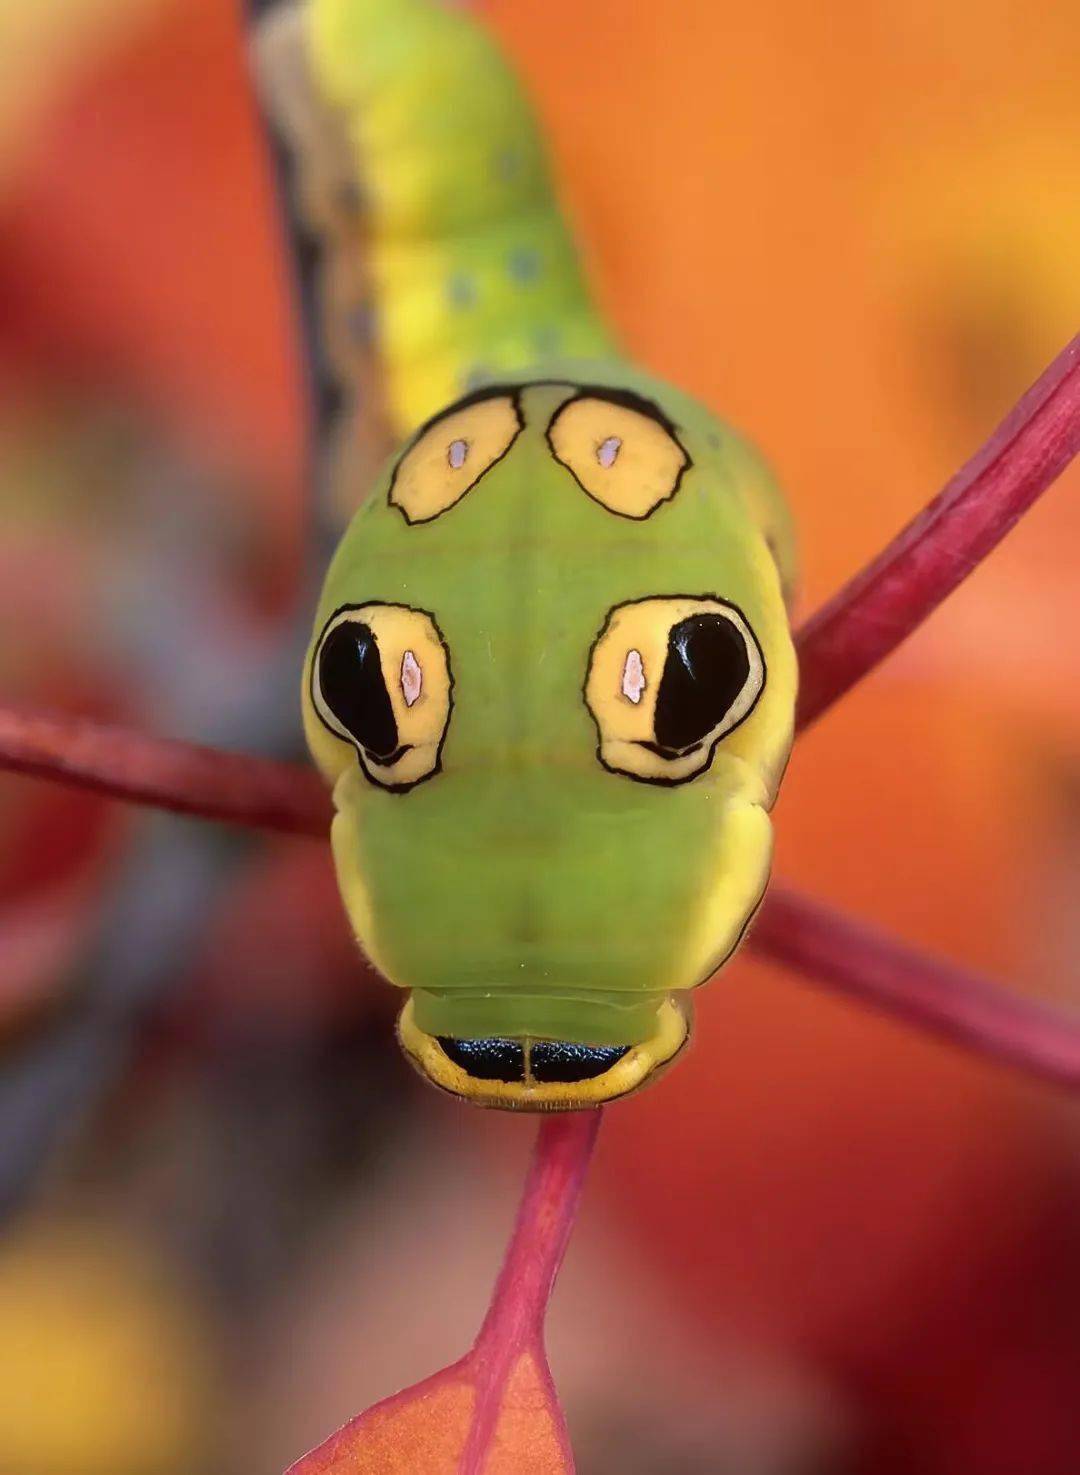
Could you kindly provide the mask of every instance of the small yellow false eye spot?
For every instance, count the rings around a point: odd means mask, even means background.
[[[453,409],[426,427],[403,455],[394,471],[389,494],[390,505],[397,506],[409,524],[429,522],[458,503],[510,449],[523,424],[516,398],[503,392]]]
[[[312,706],[324,729],[355,749],[364,776],[381,787],[401,792],[437,772],[452,705],[452,685],[447,648],[430,614],[401,605],[371,603],[338,609],[322,630],[311,659],[309,692]]]
[[[598,758],[606,769],[641,781],[671,785],[688,781],[709,768],[717,743],[750,715],[765,685],[765,659],[748,621],[734,605],[711,596],[658,596],[620,604],[611,611],[592,648],[583,694],[599,735]]]
[[[548,441],[555,458],[570,471],[585,493],[616,515],[638,520],[648,517],[657,507],[674,496],[690,458],[670,427],[659,418],[614,400],[585,394],[568,401],[554,416],[548,431]]]

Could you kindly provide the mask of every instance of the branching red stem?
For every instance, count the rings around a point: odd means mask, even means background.
[[[0,767],[90,789],[118,799],[239,824],[294,833],[327,834],[331,809],[325,789],[312,769],[164,738],[151,737],[117,726],[42,712],[0,707]]]
[[[978,564],[1080,449],[1080,337],[1055,360],[985,446],[877,559],[809,620],[797,637],[801,664],[800,726],[809,723],[895,648]],[[970,973],[921,955],[814,903],[774,887],[752,937],[757,948],[832,987],[979,1051],[1070,1086],[1080,1085],[1080,1027],[1075,1017],[1018,997]],[[75,718],[0,708],[0,767],[94,789],[117,798],[226,821],[302,834],[325,834],[331,810],[317,777],[304,767],[162,739]],[[558,1122],[551,1123],[552,1141],[559,1137]]]
[[[914,950],[867,925],[786,888],[773,886],[750,939],[756,950],[828,988],[957,1043],[978,1054],[1015,1066],[1033,1075],[1075,1089],[1080,1087],[1080,1014],[1029,999],[958,966]]]
[[[465,1356],[427,1378],[367,1409],[289,1469],[288,1475],[339,1475],[346,1470],[453,1469],[457,1475],[478,1475],[490,1468],[492,1452],[507,1435],[507,1424],[520,1430],[523,1416],[531,1440],[540,1435],[545,1448],[530,1468],[572,1472],[574,1459],[544,1349],[544,1320],[550,1295],[575,1222],[581,1192],[600,1124],[600,1110],[542,1118],[538,1129],[530,1167],[511,1238],[487,1314],[472,1348]],[[451,1404],[442,1403],[443,1419],[433,1412],[448,1391],[460,1390],[466,1384],[474,1393],[463,1443]],[[416,1435],[420,1426],[435,1437],[424,1439],[424,1452],[418,1461]],[[507,1404],[507,1395],[517,1376],[520,1380],[516,1403]]]
[[[601,1121],[601,1111],[594,1110],[562,1116],[550,1116],[541,1121],[511,1240],[484,1320],[469,1358],[474,1373],[477,1396],[471,1429],[459,1466],[460,1475],[478,1475],[485,1468],[500,1408],[514,1365],[525,1350],[531,1350],[557,1410],[557,1403],[543,1347],[544,1320],[550,1296],[576,1220],[581,1193]],[[559,1430],[565,1443],[565,1428]]]
[[[797,634],[801,685],[796,725],[806,727],[905,640],[996,546],[1039,495],[1047,489],[1080,450],[1080,338],[1078,334],[1046,370],[978,453],[950,480],[942,491],[881,553],[810,618]]]
[[[1080,336],[1059,355],[984,446],[935,499],[883,552],[806,623],[797,635],[802,675],[798,724],[806,726],[897,646],[976,566],[1080,449]],[[213,750],[57,715],[0,709],[0,767],[93,788],[118,798],[239,823],[303,833],[323,832],[330,809],[315,777],[305,768]]]

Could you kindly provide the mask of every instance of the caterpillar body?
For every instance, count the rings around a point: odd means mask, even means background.
[[[333,788],[332,848],[344,902],[359,942],[390,982],[407,991],[397,1031],[406,1055],[435,1086],[479,1104],[523,1110],[575,1110],[623,1096],[653,1079],[684,1048],[691,1025],[690,993],[733,955],[766,889],[771,851],[770,812],[791,746],[797,674],[785,603],[794,565],[790,519],[768,473],[750,447],[699,403],[626,363],[589,298],[529,109],[490,37],[468,13],[427,0],[309,0],[290,14],[290,47],[276,47],[271,100],[298,96],[280,84],[282,56],[304,81],[305,107],[276,108],[299,159],[300,194],[339,284],[323,291],[323,329],[347,395],[374,381],[357,370],[341,326],[347,288],[361,281],[373,304],[383,423],[403,445],[366,485],[348,448],[352,415],[333,472],[338,500],[356,509],[326,574],[302,679],[303,720],[311,754]]]

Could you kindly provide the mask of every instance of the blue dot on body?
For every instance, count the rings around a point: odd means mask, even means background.
[[[521,159],[519,154],[511,149],[505,149],[496,155],[494,161],[494,171],[496,178],[502,182],[508,182],[512,180],[519,174],[521,166]]]
[[[524,247],[512,250],[507,262],[507,269],[511,278],[520,284],[526,284],[536,280],[540,273],[541,263],[539,253],[532,248]]]
[[[473,306],[477,298],[477,290],[475,282],[471,277],[463,273],[456,273],[449,278],[447,285],[447,297],[453,307],[463,309]]]

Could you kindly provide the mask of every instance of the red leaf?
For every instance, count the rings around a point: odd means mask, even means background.
[[[543,1119],[509,1248],[485,1320],[470,1352],[459,1361],[366,1410],[289,1469],[289,1475],[417,1475],[572,1475],[575,1463],[547,1361],[542,1332],[547,1305],[573,1226],[582,1186],[600,1123],[599,1110]]]

